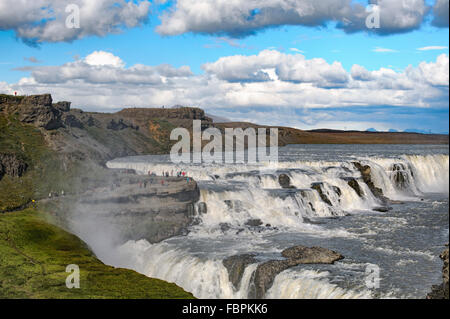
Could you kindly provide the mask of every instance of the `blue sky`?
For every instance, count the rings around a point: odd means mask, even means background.
[[[225,88],[212,97],[211,106],[203,100],[196,101],[194,97],[202,94],[197,87],[186,86],[183,90],[198,90],[185,99],[185,94],[168,93],[168,88],[148,88],[138,84],[144,90],[158,91],[158,98],[152,99],[145,98],[143,102],[133,99],[124,105],[97,105],[92,101],[75,93],[80,79],[65,80],[59,85],[45,81],[35,86],[28,84],[24,87],[22,79],[33,79],[34,73],[52,66],[61,67],[76,60],[82,60],[94,52],[108,52],[124,61],[124,71],[138,64],[153,67],[166,63],[176,69],[187,65],[192,72],[193,82],[208,79],[211,86],[217,69],[213,67],[205,71],[204,63],[216,64],[222,58],[241,56],[257,57],[264,50],[284,54],[280,58],[289,60],[289,56],[302,55],[306,61],[320,58],[330,65],[336,60],[349,75],[356,64],[371,72],[386,68],[401,74],[410,66],[417,68],[422,63],[436,63],[439,56],[446,55],[448,60],[449,34],[448,27],[436,27],[430,22],[434,15],[428,14],[419,25],[408,31],[399,30],[382,35],[362,31],[353,33],[337,28],[337,21],[326,21],[324,26],[306,26],[301,23],[294,25],[290,22],[273,27],[264,25],[255,27],[243,25],[243,34],[230,34],[228,25],[214,24],[214,29],[209,25],[194,25],[189,29],[189,16],[179,14],[181,18],[186,19],[187,31],[168,35],[172,29],[160,30],[170,19],[160,18],[165,14],[178,10],[176,0],[162,5],[152,4],[146,18],[135,26],[123,28],[119,34],[108,33],[98,36],[87,33],[79,38],[59,41],[44,39],[35,45],[26,44],[29,39],[21,33],[20,26],[11,26],[0,18],[0,84],[0,90],[18,90],[33,93],[47,90],[57,98],[71,99],[75,106],[91,110],[113,110],[127,105],[154,106],[177,104],[198,105],[210,112],[237,120],[252,120],[269,124],[274,119],[280,125],[285,124],[307,129],[327,126],[332,128],[361,129],[372,127],[382,130],[392,128],[401,130],[414,128],[419,130],[448,133],[448,69],[445,75],[447,83],[431,86],[422,99],[420,95],[410,96],[391,105],[368,100],[361,102],[360,98],[341,104],[342,98],[335,101],[317,102],[318,96],[333,91],[334,87],[323,87],[312,93],[314,100],[308,101],[302,93],[307,84],[295,82],[298,86],[286,86],[290,91],[289,98],[276,91],[282,102],[271,105],[249,98],[247,103],[233,99],[224,98],[230,91]],[[116,90],[114,86],[106,88],[104,83],[86,83],[91,87],[98,86],[98,95]],[[292,91],[298,92],[301,102],[313,106],[291,105],[295,100]],[[258,83],[240,83],[241,90],[253,85],[255,90],[261,90]],[[401,92],[395,91],[400,99],[413,89],[409,88]],[[227,87],[228,78],[222,76],[219,86]],[[176,78],[178,88],[188,81]],[[260,66],[263,73],[273,66]],[[272,90],[275,84],[267,81],[268,89]],[[413,97],[423,102],[413,105]],[[435,1],[426,1],[432,7]],[[426,46],[430,50],[418,50]],[[233,66],[239,63],[235,57]],[[384,90],[379,94],[389,94]],[[416,91],[424,90],[425,85]],[[62,97],[64,91],[68,97]],[[123,82],[120,89],[125,89]],[[61,88],[62,83],[68,87]]]

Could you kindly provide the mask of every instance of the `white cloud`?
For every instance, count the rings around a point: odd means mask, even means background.
[[[347,74],[339,62],[334,62],[330,65],[324,60],[319,58],[308,60],[301,54],[292,55],[281,53],[275,50],[263,50],[258,55],[248,56],[244,56],[238,55],[221,58],[216,62],[203,65],[203,69],[210,74],[216,75],[219,79],[231,82],[258,82],[271,81],[274,79],[268,75],[267,69],[274,69],[279,80],[283,81],[301,83],[308,83],[323,87],[341,86],[348,80]]]
[[[372,50],[373,52],[384,53],[390,53],[399,52],[393,49],[385,48],[381,47],[377,47]]]
[[[303,53],[305,52],[297,48],[290,48],[290,52],[291,51],[299,53]]]
[[[338,27],[348,32],[364,31],[387,34],[407,32],[419,28],[422,24],[430,8],[424,0],[375,0],[379,8],[381,25],[380,29],[367,29],[366,20],[369,14],[361,2],[350,0],[235,0],[177,0],[175,7],[164,12],[161,17],[161,24],[156,28],[159,33],[165,35],[177,35],[190,32],[197,33],[220,34],[226,34],[233,37],[240,37],[252,34],[262,29],[285,25],[323,26],[330,22],[338,22]]]
[[[103,51],[95,51],[87,56],[84,60],[86,64],[93,66],[107,66],[105,65],[116,67],[122,67],[126,64],[122,61],[122,59],[116,56],[115,56],[111,53]]]
[[[445,50],[449,48],[446,46],[425,46],[427,47],[422,47],[417,49],[417,50],[422,51],[439,50]]]
[[[31,1],[3,0],[0,3],[0,30],[14,30],[17,36],[31,43],[71,41],[93,35],[98,36],[104,36],[110,33],[116,33],[126,28],[132,28],[138,26],[147,21],[150,7],[150,2],[146,0],[131,1],[119,0],[98,0],[94,1],[78,0],[65,1],[55,0],[35,0]],[[65,11],[68,3],[77,5],[80,10],[80,29],[66,27],[66,19],[71,14]]]
[[[436,0],[436,1],[433,7],[434,18],[432,22],[433,25],[439,27],[448,28],[449,26],[449,0]]]
[[[150,66],[146,65],[136,65],[129,67],[121,65],[93,65],[86,63],[86,58],[58,66],[35,67],[30,77],[24,78],[15,84],[0,84],[0,91],[9,93],[16,91],[22,94],[52,93],[56,100],[71,100],[74,106],[98,110],[115,109],[127,106],[146,107],[181,104],[202,107],[212,112],[216,109],[227,110],[234,114],[238,114],[236,110],[252,115],[252,108],[279,108],[285,119],[291,110],[338,108],[343,110],[347,107],[370,107],[383,106],[437,108],[448,108],[448,88],[449,82],[448,63],[448,55],[442,54],[434,62],[422,62],[416,67],[411,66],[402,71],[397,71],[387,68],[368,70],[361,66],[355,64],[349,73],[337,62],[329,63],[322,59],[307,59],[300,54],[287,54],[273,50],[265,50],[256,55],[223,57],[215,62],[204,64],[205,74],[193,75],[188,67],[175,68],[169,65]],[[110,56],[109,61],[120,61],[118,57]]]
[[[33,68],[32,77],[39,83],[55,84],[62,83],[69,83],[72,81],[81,81],[85,83],[98,84],[108,84],[112,86],[120,83],[134,85],[146,84],[147,85],[158,85],[166,82],[167,78],[188,77],[192,75],[191,69],[187,66],[176,68],[169,65],[149,66],[138,64],[126,69],[125,64],[119,57],[115,56],[111,53],[102,51],[95,51],[83,59],[68,63],[61,66],[46,66]]]

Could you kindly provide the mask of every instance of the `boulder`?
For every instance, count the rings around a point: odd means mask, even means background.
[[[251,286],[249,293],[249,299],[260,299],[264,298],[265,293],[270,289],[276,276],[283,271],[290,268],[289,262],[286,260],[270,260],[259,265],[256,270],[253,276],[253,281],[254,285]]]
[[[256,263],[255,255],[251,254],[245,254],[239,255],[229,257],[223,260],[222,262],[226,269],[227,269],[230,282],[231,282],[236,290],[238,290],[245,270],[248,265]]]
[[[251,227],[257,227],[263,225],[263,222],[259,219],[250,219],[244,224]]]
[[[281,187],[285,189],[290,189],[295,188],[295,187],[291,185],[291,181],[289,176],[286,174],[281,174],[280,176],[279,174],[278,180]]]
[[[343,259],[344,257],[340,254],[332,250],[320,247],[307,247],[299,245],[286,249],[281,253],[283,257],[287,258],[290,262],[292,264],[332,264],[336,261]]]
[[[297,266],[301,264],[332,264],[336,261],[343,259],[344,257],[340,254],[334,251],[320,247],[315,247],[295,246],[284,250],[281,254],[286,259],[278,260],[271,260],[263,263],[258,266],[253,276],[253,283],[254,283],[249,292],[249,297],[259,299],[263,298],[268,289],[270,289],[276,276],[283,271],[289,268]]]

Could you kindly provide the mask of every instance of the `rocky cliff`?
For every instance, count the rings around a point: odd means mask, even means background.
[[[106,161],[123,156],[162,153],[168,153],[170,130],[178,125],[190,126],[194,119],[210,122],[202,110],[195,108],[159,109],[131,109],[112,114],[84,112],[78,109],[71,109],[71,102],[53,102],[50,94],[21,97],[0,95],[0,123],[5,126],[0,135],[0,192],[4,194],[9,190],[24,189],[25,182],[29,186],[27,193],[18,192],[17,200],[7,203],[0,195],[0,211],[10,211],[28,204],[35,198],[59,215],[60,224],[67,228],[75,214],[79,218],[85,218],[85,212],[106,224],[111,223],[118,227],[121,238],[132,239],[146,238],[151,242],[157,242],[172,236],[183,234],[193,221],[193,205],[198,200],[199,192],[196,182],[191,179],[189,183],[184,179],[166,179],[164,184],[156,177],[150,178],[155,182],[150,186],[150,179],[131,173],[116,172],[105,168]],[[145,183],[149,187],[143,190],[138,186]],[[12,177],[2,183],[1,179],[5,176]],[[34,139],[27,139],[32,134]]]

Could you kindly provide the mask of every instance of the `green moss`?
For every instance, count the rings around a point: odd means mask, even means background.
[[[193,296],[174,284],[150,278],[130,270],[114,268],[103,264],[97,259],[81,240],[65,231],[51,224],[48,216],[31,208],[20,212],[0,215],[0,298],[159,298],[193,298]],[[75,264],[80,267],[80,289],[67,289],[65,282],[69,273],[65,273],[66,265]]]

